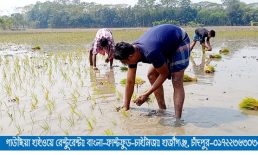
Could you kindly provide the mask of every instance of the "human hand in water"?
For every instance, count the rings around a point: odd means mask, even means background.
[[[148,100],[148,95],[146,95],[144,94],[140,96],[133,102],[137,104],[135,105],[141,106],[144,102]]]

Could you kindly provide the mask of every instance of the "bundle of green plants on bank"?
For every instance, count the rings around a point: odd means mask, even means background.
[[[225,55],[229,54],[229,49],[225,48],[223,50],[222,48],[219,52],[220,54],[224,54]]]
[[[205,73],[214,73],[215,71],[215,67],[211,65],[207,65],[207,67],[206,65],[204,69]]]
[[[188,76],[190,75],[184,74],[183,81],[186,82],[196,82],[197,80],[197,78],[193,77]]]
[[[258,111],[258,100],[254,98],[248,97],[244,99],[243,99],[239,106],[240,106],[240,108],[251,110],[255,110]]]

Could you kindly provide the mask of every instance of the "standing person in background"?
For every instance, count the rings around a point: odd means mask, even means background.
[[[199,41],[202,46],[202,49],[206,49],[207,51],[211,51],[212,49],[211,45],[210,44],[210,39],[213,37],[215,37],[215,31],[213,30],[208,31],[207,29],[203,28],[199,28],[195,30],[195,33],[192,44],[191,44],[190,48],[191,52],[194,47],[197,41]],[[206,41],[205,39],[206,37]]]
[[[186,32],[181,28],[174,25],[168,24],[164,24],[153,27],[146,32],[136,41],[132,44],[121,42],[116,44],[115,49],[114,58],[129,66],[127,74],[127,79],[126,83],[124,103],[123,108],[129,111],[131,99],[134,89],[135,80],[137,67],[138,62],[142,62],[150,64],[149,70],[147,75],[149,80],[151,84],[151,87],[134,101],[140,107],[148,98],[148,96],[153,92],[155,96],[158,103],[159,108],[161,111],[166,109],[163,86],[162,86],[166,79],[171,79],[172,77],[172,82],[174,90],[173,94],[174,106],[175,111],[176,123],[180,122],[181,117],[182,113],[185,95],[183,83],[183,79],[184,71],[189,64],[190,48],[190,40]]]
[[[106,63],[110,62],[110,68],[112,68],[113,62],[114,47],[115,45],[114,40],[112,34],[112,33],[109,29],[105,28],[101,29],[99,29],[96,34],[92,48],[90,50],[89,57],[90,65],[93,66],[94,71],[99,69],[96,66],[96,57],[98,53],[103,55],[107,54],[107,58],[105,60]]]

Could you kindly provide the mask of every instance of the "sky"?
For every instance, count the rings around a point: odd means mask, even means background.
[[[22,7],[26,5],[33,4],[34,4],[38,1],[44,2],[49,0],[47,0],[0,0],[0,15],[10,14],[15,9],[13,8]],[[89,2],[95,2],[101,4],[127,4],[134,5],[139,1],[137,0],[81,0],[82,3],[82,1]],[[197,2],[204,1],[214,2],[217,3],[221,3],[221,0],[190,0],[195,3]],[[258,2],[258,0],[240,0],[246,3],[249,3]],[[50,1],[54,1],[52,0],[50,0]]]

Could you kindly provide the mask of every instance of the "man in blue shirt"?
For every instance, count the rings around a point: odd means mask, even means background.
[[[147,99],[150,94],[154,92],[156,98],[160,109],[166,109],[163,87],[162,85],[166,79],[172,77],[172,81],[174,90],[173,99],[174,99],[175,115],[177,120],[180,120],[182,112],[185,95],[183,84],[183,79],[184,71],[189,64],[190,48],[190,40],[186,32],[181,28],[174,25],[168,24],[164,24],[162,25],[156,26],[150,29],[146,32],[136,41],[132,44],[121,42],[116,44],[115,49],[114,58],[129,66],[126,85],[125,94],[124,107],[127,111],[130,107],[130,103],[134,88],[135,79],[136,75],[137,63],[142,62],[151,64],[149,68],[148,74],[148,78],[152,86],[143,94],[138,97],[134,102],[140,107]]]

